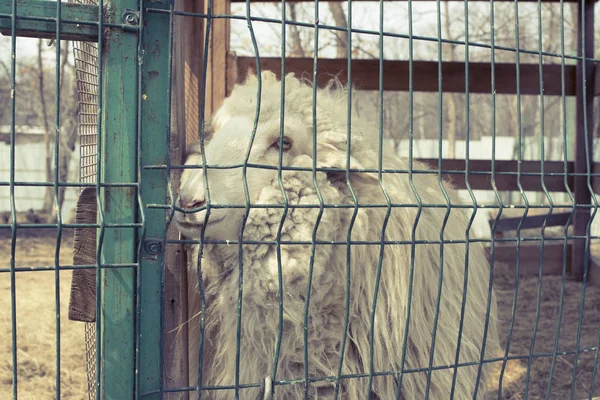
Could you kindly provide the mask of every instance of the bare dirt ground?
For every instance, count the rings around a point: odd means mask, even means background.
[[[550,388],[550,399],[571,399],[579,400],[589,398],[594,366],[597,361],[598,333],[600,326],[600,288],[588,286],[585,292],[584,307],[581,311],[582,283],[566,279],[563,292],[562,278],[558,276],[543,276],[538,306],[538,277],[522,277],[518,280],[514,320],[511,333],[511,324],[515,294],[515,280],[502,273],[495,282],[501,320],[500,331],[502,345],[506,346],[508,337],[512,332],[508,354],[509,358],[516,356],[522,359],[511,359],[506,363],[501,385],[502,389],[501,398],[514,400],[526,398],[526,389],[529,399],[546,399],[557,332],[559,333],[557,352]],[[496,380],[492,383],[497,389],[499,385],[503,362],[497,362]],[[593,395],[600,396],[600,376],[595,381]],[[561,297],[563,298],[562,318],[559,325],[559,316]],[[576,361],[575,351],[578,347],[584,353],[579,353]],[[581,319],[581,329],[578,346],[578,327]],[[530,352],[534,355],[528,367],[528,358]],[[574,385],[573,384],[574,365],[576,365]],[[496,390],[493,398],[499,398]],[[534,334],[537,321],[537,330]]]
[[[497,388],[501,379],[502,399],[523,399],[527,389],[529,399],[546,398],[559,319],[561,297],[564,297],[555,369],[550,386],[550,399],[570,399],[573,386],[575,400],[588,398],[597,355],[595,349],[598,345],[598,329],[600,325],[600,288],[590,287],[586,288],[584,313],[580,316],[582,292],[582,284],[566,279],[563,293],[561,276],[544,276],[540,287],[537,277],[520,278],[515,306],[515,280],[507,272],[508,266],[497,266],[495,284],[498,295],[501,318],[501,336],[504,347],[511,332],[509,357],[501,378],[503,361],[496,362],[497,374],[492,385]],[[16,273],[18,383],[19,399],[56,399],[55,271]],[[61,399],[86,399],[86,386],[84,324],[67,320],[71,271],[60,271],[61,345]],[[10,297],[10,274],[0,271],[0,399],[12,398],[12,357]],[[38,233],[19,236],[16,245],[16,266],[53,266],[56,241],[56,232]],[[65,231],[61,248],[60,264],[72,264],[72,231]],[[8,268],[11,240],[4,232],[0,232],[0,268]],[[528,363],[537,319],[538,323],[529,372]],[[595,395],[600,394],[600,377],[595,384]],[[577,347],[578,335],[580,352],[576,361],[574,351]],[[514,305],[515,309],[514,325],[510,331]],[[538,308],[538,288],[540,288],[540,304]],[[575,365],[575,384],[572,378]],[[577,327],[582,320],[580,333]]]
[[[55,275],[54,271],[28,271],[16,273],[17,349],[17,384],[19,399],[26,400],[56,399],[56,324]],[[60,364],[61,372],[60,381],[60,399],[85,399],[87,387],[85,364],[84,323],[67,320],[71,277],[71,271],[60,271],[59,285],[60,301]],[[11,283],[9,273],[0,272],[0,399],[12,399]],[[40,231],[25,236],[19,235],[16,244],[15,266],[53,266],[56,241],[56,230],[45,233]],[[60,264],[72,264],[73,231],[63,231],[60,258]],[[0,237],[0,268],[9,268],[11,241],[4,231]]]

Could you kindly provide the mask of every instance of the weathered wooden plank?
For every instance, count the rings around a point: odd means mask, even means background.
[[[71,286],[69,308],[69,319],[74,321],[89,322],[95,322],[96,318],[96,269],[77,269],[73,271]],[[92,265],[96,263],[96,242],[97,240],[95,228],[74,228],[73,265]],[[76,218],[75,222],[78,224],[95,224],[97,221],[97,211],[96,188],[92,187],[87,187],[80,193],[76,207]]]
[[[184,111],[186,143],[191,143],[198,139],[201,103],[200,95],[201,91],[202,67],[202,60],[204,52],[204,27],[206,20],[202,18],[176,17],[177,25],[182,24],[183,28],[184,62]],[[183,0],[183,11],[188,12],[201,13],[205,11],[202,2],[190,0]]]
[[[490,225],[495,222],[495,232],[500,233],[508,231],[516,231],[522,221],[521,230],[537,228],[541,228],[546,221],[546,227],[559,226],[566,226],[570,217],[571,213],[556,213],[547,217],[547,215],[539,215],[527,216],[524,220],[519,217],[509,218],[502,218],[496,221],[494,219],[490,220]]]
[[[586,154],[593,154],[594,124],[593,106],[594,102],[593,92],[594,88],[594,62],[578,60],[576,68],[576,130],[574,171],[579,174],[588,173]],[[577,5],[577,15],[578,54],[590,58],[594,58],[594,0],[585,0]],[[574,253],[572,269],[573,275],[576,279],[582,280],[587,266],[584,255],[585,239],[574,239]],[[574,195],[576,203],[582,205],[589,205],[591,201],[591,195],[586,176],[576,176],[574,182]],[[573,234],[577,236],[585,236],[590,218],[590,210],[586,208],[579,208],[575,214],[573,224]],[[583,11],[585,11],[585,20],[583,20]],[[585,22],[585,32],[582,30]]]
[[[180,243],[166,246],[165,255],[164,303],[164,339],[163,343],[164,359],[164,384],[166,388],[188,387],[188,337],[185,325],[188,317],[187,290],[187,273],[185,251]],[[174,23],[174,28],[172,76],[171,135],[170,150],[171,162],[175,164],[182,164],[186,140],[186,133],[184,71],[185,67],[184,46],[183,38],[185,33],[185,23]],[[166,393],[163,396],[165,400],[185,400],[189,398],[187,391]],[[181,170],[171,170],[171,181],[176,197],[180,178]],[[178,239],[180,235],[173,223],[168,227],[167,240]],[[175,0],[175,10],[183,9],[184,0]]]
[[[517,174],[518,161],[510,160],[495,160],[495,182],[497,190],[519,190],[519,178]],[[493,190],[491,179],[492,160],[469,160],[469,184],[472,190]],[[543,191],[541,180],[541,161],[522,161],[520,183],[525,191]],[[450,180],[458,189],[466,189],[465,172],[466,161],[459,159],[442,159],[442,169],[444,178]],[[545,174],[562,174],[560,175],[546,175],[544,180],[547,190],[553,192],[565,192],[564,175],[564,164],[560,161],[546,161],[544,164]],[[431,169],[438,170],[438,159],[434,158],[418,159],[427,164]],[[566,174],[573,174],[573,162],[568,162]],[[573,177],[569,175],[566,180],[571,189],[573,184]]]
[[[371,59],[358,59],[352,62],[352,84],[359,90],[379,90],[379,60]],[[384,91],[409,91],[409,61],[386,60],[383,65],[384,83]],[[413,61],[413,90],[420,92],[438,92],[438,61]],[[442,65],[442,92],[465,93],[465,63],[444,61]],[[347,59],[319,59],[317,75],[317,84],[322,87],[328,83],[332,76],[336,76],[342,84],[347,84]],[[469,62],[469,93],[491,93],[491,64],[482,62]],[[516,65],[509,63],[495,63],[496,94],[517,94],[516,75]],[[561,78],[562,72],[559,64],[543,64],[544,95],[562,96]],[[539,64],[520,64],[521,94],[539,94]],[[286,58],[286,71],[311,78],[314,64],[313,58]],[[256,71],[256,59],[252,57],[236,57],[237,83],[242,82],[248,70]],[[575,65],[566,65],[565,70],[565,95],[571,96],[576,94],[575,80],[576,70]],[[260,62],[261,70],[271,70],[279,77],[281,73],[281,57],[261,57]]]
[[[539,273],[540,264],[541,242],[521,242],[518,260],[519,260],[519,276],[537,276]],[[544,275],[562,275],[564,259],[564,246],[562,241],[546,241],[543,248],[544,252],[542,263],[542,270]],[[495,242],[494,261],[498,268],[506,268],[510,277],[516,275],[517,253],[517,246],[516,242]],[[567,272],[571,271],[570,270],[573,251],[572,245],[568,244],[567,247],[566,264]],[[491,247],[486,245],[486,250],[489,259],[491,256]],[[498,263],[504,264],[498,267]]]
[[[209,116],[214,114],[225,98],[227,94],[227,83],[228,57],[230,45],[230,23],[228,19],[213,19],[211,23],[210,42],[208,57],[206,88],[206,115]],[[212,9],[212,14],[230,14],[230,8],[228,0],[227,1],[213,2]],[[205,12],[208,12],[208,2],[205,6]]]
[[[596,63],[597,64],[593,64],[594,72],[594,96],[600,96],[600,66]]]
[[[594,286],[600,287],[600,259],[594,256],[590,255],[590,259],[588,275],[588,282]],[[597,397],[593,399],[600,400]]]

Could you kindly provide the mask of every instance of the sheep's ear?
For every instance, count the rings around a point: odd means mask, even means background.
[[[246,72],[246,76],[243,82],[245,84],[256,83],[257,81],[257,77],[256,73],[253,68],[249,68]]]
[[[277,81],[277,77],[275,73],[273,71],[269,70],[264,70],[266,71],[262,71],[261,76],[262,81],[265,82],[271,82],[271,81],[275,82]]]
[[[199,139],[192,144],[186,147],[184,156],[186,160],[188,158],[194,154],[198,154],[201,152],[200,145],[200,137],[197,138]],[[204,126],[204,134],[205,146],[209,142],[212,137],[214,133],[214,129],[212,123],[207,120]],[[201,134],[198,132],[198,136]]]
[[[209,141],[211,139],[214,134],[215,128],[214,130],[214,125],[211,120],[205,120],[204,127],[204,137],[205,141]]]
[[[200,153],[200,147],[199,142],[195,142],[186,146],[184,154],[184,160],[185,160],[189,159],[192,155]]]
[[[286,83],[293,82],[300,82],[298,78],[297,77],[295,72],[289,72],[285,75],[285,79]]]

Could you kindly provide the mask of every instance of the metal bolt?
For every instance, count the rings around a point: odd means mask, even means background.
[[[161,254],[163,249],[162,240],[156,239],[144,239],[143,246],[143,252],[142,257],[149,259],[157,259],[159,254]]]
[[[137,25],[139,22],[139,14],[137,11],[131,10],[125,10],[122,16],[122,21],[130,25]]]

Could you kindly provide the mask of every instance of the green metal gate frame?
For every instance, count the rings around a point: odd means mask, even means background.
[[[96,183],[98,214],[96,263],[96,292],[97,398],[118,399],[135,398],[160,399],[163,391],[162,366],[162,313],[164,257],[167,220],[164,209],[149,209],[148,204],[164,202],[169,188],[170,94],[173,2],[168,0],[99,0],[98,5],[92,5],[36,0],[0,0],[0,33],[13,36],[12,53],[16,55],[15,37],[19,36],[97,42],[99,50],[99,86],[98,161]],[[18,384],[15,359],[13,364],[14,398]],[[143,165],[167,165],[166,174],[164,169],[144,169]],[[57,378],[57,393],[60,393],[60,378]],[[146,12],[147,5],[154,9],[153,13]],[[16,92],[14,102],[21,100]],[[14,118],[11,127],[14,136]],[[144,30],[145,25],[153,28]]]

